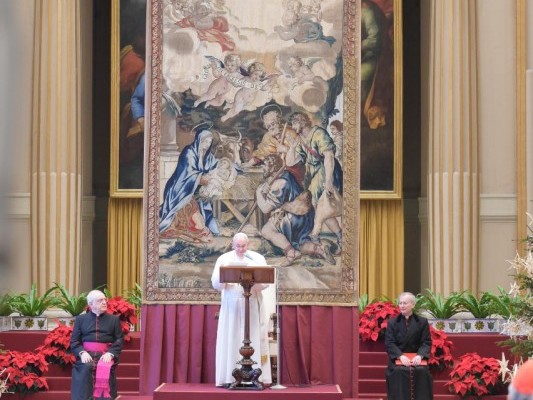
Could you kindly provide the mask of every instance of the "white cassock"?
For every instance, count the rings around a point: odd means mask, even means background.
[[[259,253],[248,250],[243,258],[239,258],[233,250],[218,257],[212,276],[212,287],[221,292],[221,307],[218,322],[216,350],[216,385],[218,386],[234,382],[235,380],[232,375],[233,370],[242,366],[236,363],[242,359],[238,349],[243,346],[244,332],[245,304],[242,285],[235,283],[220,283],[220,267],[234,265],[263,266],[267,265],[265,258]],[[270,314],[275,303],[273,285],[265,284],[255,284],[252,288],[249,302],[250,312],[250,335],[251,345],[255,350],[251,359],[257,363],[252,368],[261,368],[262,373],[258,380],[267,384],[272,383],[268,334]],[[262,358],[265,362],[261,362]]]

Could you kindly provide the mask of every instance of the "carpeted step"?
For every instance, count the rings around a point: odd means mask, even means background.
[[[359,368],[359,380],[374,379],[385,379],[385,372],[386,368],[382,365],[360,365]]]
[[[385,351],[381,351],[377,352],[359,352],[359,365],[379,365],[386,366],[388,361],[388,357]]]
[[[54,377],[46,376],[50,391],[63,391],[70,390],[71,384],[71,377],[60,377],[54,376]],[[139,379],[137,375],[133,377],[125,377],[117,378],[117,384],[120,391],[138,392],[139,388]]]
[[[386,383],[384,378],[362,378],[360,374],[359,387],[359,394],[363,395],[379,393],[386,393]],[[434,380],[433,386],[435,395],[450,395],[449,387],[445,385],[449,380]],[[362,369],[360,366],[360,373]]]
[[[29,394],[25,396],[17,393],[13,394],[5,395],[6,400],[71,400],[71,391],[50,391],[40,392]],[[124,400],[152,400],[152,396],[138,396],[138,391],[119,391],[119,395],[117,398]]]
[[[135,350],[127,349],[126,349],[121,352],[120,359],[120,363],[139,363],[140,361],[140,350],[136,349]]]

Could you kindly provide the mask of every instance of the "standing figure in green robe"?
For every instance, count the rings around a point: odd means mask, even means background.
[[[301,137],[294,153],[297,157],[291,161],[288,153],[286,161],[287,165],[291,165],[301,161],[305,164],[304,188],[310,191],[316,216],[315,225],[320,221],[320,225],[324,222],[329,229],[337,237],[337,250],[336,254],[340,254],[340,250],[342,238],[342,232],[336,216],[320,218],[327,212],[321,206],[320,198],[324,192],[329,196],[342,195],[342,169],[335,157],[335,144],[326,130],[319,126],[313,126],[308,115],[299,111],[291,115],[290,122],[293,130]],[[313,232],[318,236],[322,227],[315,226]],[[315,236],[314,241],[319,239]]]

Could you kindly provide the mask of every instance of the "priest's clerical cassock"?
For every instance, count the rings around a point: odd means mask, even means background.
[[[115,315],[107,313],[107,300],[104,294],[97,290],[91,290],[87,296],[87,301],[90,311],[76,317],[70,342],[70,346],[76,359],[72,372],[71,395],[71,400],[86,400],[95,398],[117,398],[117,389],[115,369],[123,346],[123,334],[119,318]]]
[[[388,321],[386,332],[385,345],[389,359],[386,374],[388,400],[433,400],[433,389],[432,378],[427,366],[421,365],[430,358],[432,343],[428,320],[413,313],[416,299],[412,293],[404,292],[398,297],[398,304],[401,314],[397,317],[391,317]],[[415,353],[412,359],[408,358],[407,353]]]

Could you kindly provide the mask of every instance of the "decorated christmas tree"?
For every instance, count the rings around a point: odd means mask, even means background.
[[[515,279],[511,285],[511,289],[509,295],[517,300],[517,306],[513,307],[512,314],[505,325],[502,333],[511,337],[503,343],[511,347],[511,352],[515,355],[525,359],[533,356],[533,248],[533,216],[528,213],[528,235],[524,241],[525,251],[523,256],[518,253],[514,260],[510,261],[511,266],[514,271]]]

